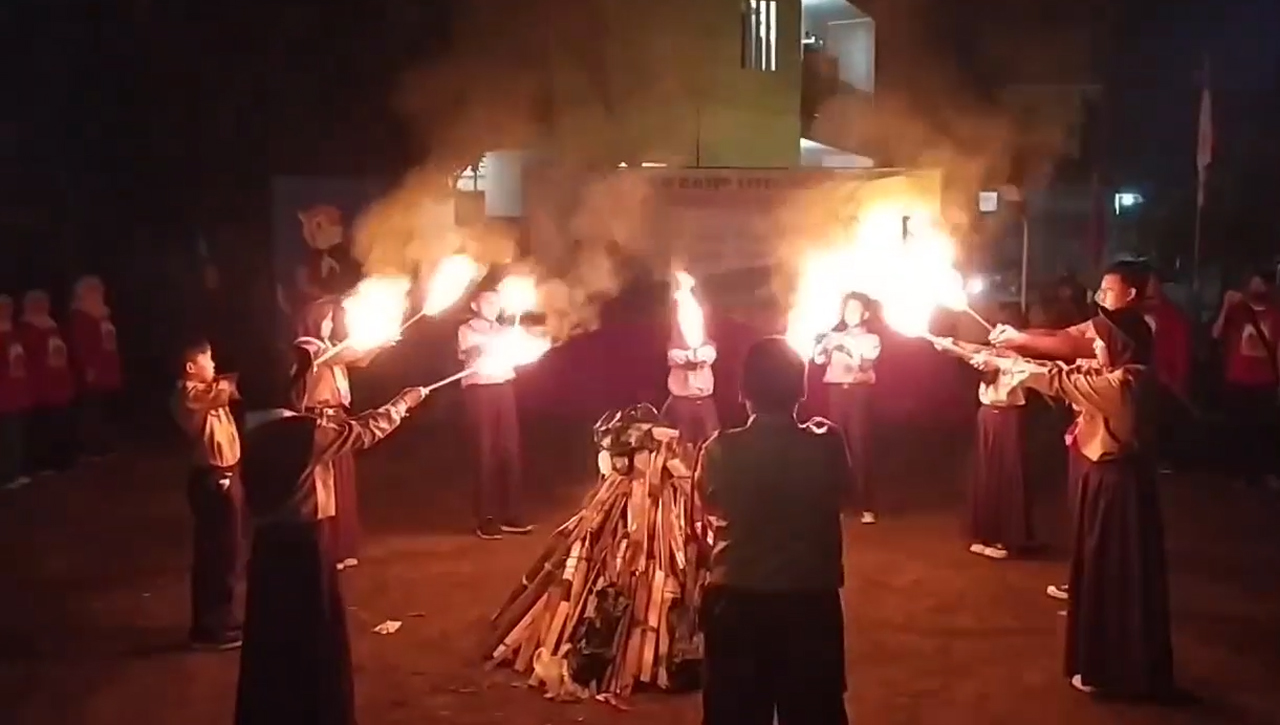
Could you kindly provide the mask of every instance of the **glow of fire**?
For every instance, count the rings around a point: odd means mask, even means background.
[[[677,322],[684,343],[690,349],[695,349],[705,344],[706,340],[705,318],[702,308],[694,296],[693,291],[695,284],[693,277],[684,271],[676,271],[675,276],[677,284],[674,294]]]
[[[400,338],[401,326],[408,308],[408,295],[411,285],[409,278],[396,276],[374,276],[362,280],[355,289],[343,302],[347,332],[346,346],[359,351],[368,351],[394,342]]]
[[[954,269],[955,249],[953,240],[944,230],[936,214],[909,202],[882,202],[863,209],[850,237],[825,250],[812,253],[801,261],[798,289],[788,320],[787,340],[797,352],[808,358],[818,337],[838,323],[842,312],[840,301],[849,292],[860,292],[879,302],[885,323],[905,336],[926,335],[931,316],[939,306],[961,311],[969,307],[962,276]]]
[[[473,366],[473,370],[481,374],[499,374],[504,371],[530,364],[538,360],[551,348],[552,344],[549,338],[533,334],[524,328],[516,326],[506,327],[486,344]]]
[[[485,272],[485,267],[465,254],[455,254],[441,260],[433,270],[427,282],[422,314],[429,315],[437,315],[453,306]]]
[[[504,277],[498,285],[497,291],[503,312],[511,315],[520,316],[532,310],[537,305],[537,288],[536,281],[531,275],[516,274]]]

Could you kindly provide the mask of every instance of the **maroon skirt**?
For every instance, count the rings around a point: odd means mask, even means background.
[[[1033,544],[1030,502],[1024,466],[1024,406],[984,406],[979,409],[977,417],[977,442],[968,498],[968,533],[972,541],[986,545],[1001,545],[1012,553],[1025,550]]]
[[[1073,448],[1072,472],[1077,478],[1073,548],[1070,567],[1070,597],[1068,608],[1064,675],[1080,675],[1085,684],[1097,688],[1102,694],[1129,699],[1165,699],[1175,694],[1167,570],[1162,517],[1154,465],[1136,455],[1103,462],[1090,461]]]
[[[356,723],[351,656],[344,606],[330,544],[329,521],[304,524],[266,526],[255,531],[248,566],[243,640],[234,721],[235,725],[352,725]]]

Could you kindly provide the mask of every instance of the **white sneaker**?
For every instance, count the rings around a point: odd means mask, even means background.
[[[26,476],[20,476],[1,485],[0,486],[0,490],[12,491],[23,487],[30,483],[32,479]]]
[[[877,520],[875,513],[868,511],[864,511],[861,515],[860,522],[863,524],[875,524]]]
[[[1049,597],[1066,602],[1070,597],[1068,585],[1051,585],[1046,588],[1046,593]]]
[[[359,563],[358,559],[354,558],[345,558],[341,563],[341,568],[351,568],[357,566]]]
[[[969,548],[969,552],[980,555],[985,555],[986,546],[980,543],[973,543]]]
[[[998,559],[1006,559],[1008,556],[1008,552],[1005,548],[998,546],[991,547],[984,547],[983,554],[989,558]]]
[[[1077,690],[1086,694],[1092,694],[1096,692],[1096,688],[1085,684],[1082,679],[1081,675],[1077,674],[1071,678],[1070,683]]]

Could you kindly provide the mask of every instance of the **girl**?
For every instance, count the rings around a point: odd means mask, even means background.
[[[113,400],[122,386],[121,364],[117,346],[116,329],[111,320],[111,311],[105,301],[105,289],[100,279],[94,276],[86,276],[78,280],[73,290],[73,300],[69,322],[69,340],[79,385],[83,392],[81,404],[81,421],[82,443],[86,454],[93,456],[105,455],[111,452],[110,431],[110,416]]]
[[[1032,543],[1031,513],[1025,462],[1026,394],[1014,371],[1007,367],[991,367],[987,359],[989,355],[1001,353],[987,352],[986,348],[961,342],[952,342],[955,346],[972,354],[969,362],[983,371],[984,376],[978,387],[977,439],[969,485],[967,531],[972,542],[969,551],[995,559],[1002,559],[1026,550]]]
[[[842,319],[819,340],[812,357],[815,364],[827,366],[823,380],[827,386],[830,419],[842,432],[852,465],[855,504],[860,506],[862,524],[876,523],[874,492],[870,479],[871,393],[876,379],[874,365],[880,353],[881,345],[879,336],[867,330],[870,302],[868,296],[855,292],[846,295],[842,301]]]
[[[72,439],[69,434],[70,408],[75,396],[75,383],[69,364],[67,347],[58,325],[49,315],[50,301],[46,291],[37,289],[27,292],[23,299],[19,336],[27,357],[32,407],[28,422],[29,452],[32,470],[47,473],[69,469],[73,460]]]
[[[717,358],[717,351],[714,342],[708,340],[696,348],[689,348],[678,335],[673,335],[672,342],[669,346],[667,360],[670,367],[667,383],[670,395],[662,410],[662,418],[680,431],[681,440],[692,445],[695,451],[720,428],[713,394],[715,380],[712,366]]]
[[[1070,403],[1078,415],[1068,435],[1076,496],[1064,673],[1077,690],[1123,698],[1158,699],[1174,694],[1167,577],[1162,519],[1150,435],[1155,375],[1150,366],[1153,346],[1151,331],[1138,307],[1104,311],[1094,319],[1096,363],[1072,365],[988,357],[986,365],[1019,368],[1027,386]]]

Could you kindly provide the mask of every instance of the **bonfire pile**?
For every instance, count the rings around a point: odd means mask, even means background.
[[[705,576],[706,531],[701,506],[691,482],[692,452],[679,441],[677,431],[658,425],[656,411],[646,405],[606,415],[595,427],[601,477],[578,512],[552,535],[545,549],[492,619],[493,635],[486,652],[492,665],[507,664],[520,674],[531,674],[529,685],[545,688],[548,698],[569,700],[629,695],[638,684],[666,690],[696,689],[703,647],[695,616]]]

